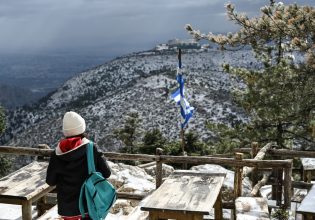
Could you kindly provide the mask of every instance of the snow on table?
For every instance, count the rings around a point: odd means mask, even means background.
[[[315,158],[301,158],[301,160],[303,167],[304,170],[315,170]]]
[[[303,168],[303,177],[304,181],[311,182],[312,178],[312,171],[314,171],[315,169],[315,158],[301,158],[301,160]]]

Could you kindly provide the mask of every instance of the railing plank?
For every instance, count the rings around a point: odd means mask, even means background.
[[[277,156],[281,156],[289,158],[300,157],[302,157],[315,158],[315,151],[299,151],[295,150],[279,149],[272,149],[268,150],[268,152],[269,155]],[[251,148],[238,148],[234,149],[234,152],[244,153],[248,153],[250,154],[252,150]],[[258,150],[260,150],[259,148]]]

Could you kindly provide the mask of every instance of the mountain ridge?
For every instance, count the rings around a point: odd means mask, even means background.
[[[1,142],[11,145],[24,146],[33,146],[43,142],[53,147],[62,136],[61,129],[63,113],[70,110],[76,111],[86,119],[87,125],[87,132],[104,150],[117,150],[122,147],[121,143],[113,137],[113,130],[122,126],[124,122],[124,116],[131,111],[137,111],[142,119],[141,130],[149,130],[158,127],[168,139],[179,139],[179,108],[168,96],[178,87],[176,82],[177,56],[175,50],[161,51],[149,50],[121,56],[87,71],[81,73],[67,81],[54,92],[33,106],[21,108],[8,113],[7,130],[1,137]],[[255,62],[250,50],[230,51],[206,50],[185,50],[182,57],[183,69],[186,80],[186,91],[190,104],[195,107],[195,114],[189,123],[189,130],[195,130],[204,141],[212,137],[211,131],[205,128],[206,120],[219,121],[227,124],[239,120],[247,120],[242,110],[233,104],[230,91],[234,87],[243,87],[242,83],[222,71],[221,64],[227,62],[233,65],[247,67]]]

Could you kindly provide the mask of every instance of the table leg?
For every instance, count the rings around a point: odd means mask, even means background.
[[[315,218],[315,216],[307,214],[303,216],[304,218],[304,220],[314,220]]]
[[[223,219],[222,204],[222,196],[221,189],[214,205],[215,217],[216,220],[220,220]]]
[[[305,220],[315,220],[315,216],[307,214],[301,214],[301,216],[302,218],[300,219]]]
[[[303,168],[303,181],[306,182],[310,183],[311,181],[312,172],[309,170],[304,170]]]
[[[27,200],[28,201],[23,201],[22,204],[22,219],[25,220],[32,220],[32,202]]]
[[[44,196],[40,198],[37,202],[37,215],[38,217],[44,214],[46,210],[47,205],[45,204],[47,204],[47,200],[46,196]]]
[[[310,183],[311,183],[312,176],[312,172],[313,171],[309,170],[307,172],[307,182]]]
[[[192,218],[192,220],[203,220],[203,215],[194,215]]]
[[[312,174],[310,170],[304,170],[303,168],[303,181],[306,182],[310,183],[311,181],[311,174]]]
[[[156,212],[149,212],[149,220],[159,220],[158,215]]]

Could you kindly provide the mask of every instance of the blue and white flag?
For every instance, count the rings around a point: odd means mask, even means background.
[[[190,106],[184,95],[184,80],[182,75],[180,72],[180,68],[178,68],[178,71],[176,79],[179,84],[179,88],[171,95],[171,98],[180,106],[180,110],[182,118],[183,118],[183,122],[181,123],[181,127],[184,128],[187,124],[190,118],[192,117],[194,108]]]

